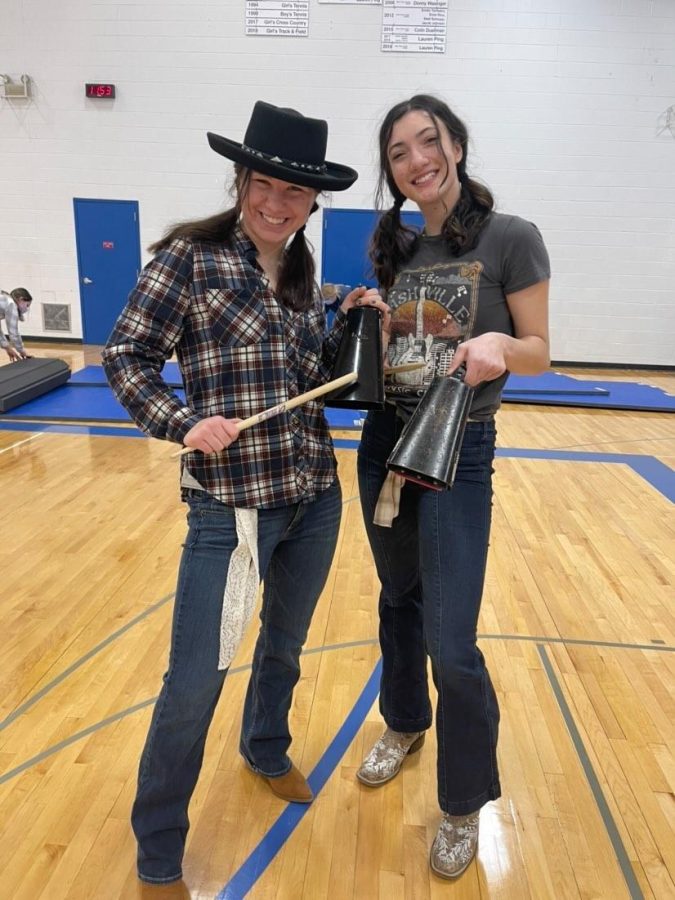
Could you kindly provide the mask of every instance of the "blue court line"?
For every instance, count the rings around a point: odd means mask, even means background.
[[[300,804],[290,804],[233,877],[219,894],[216,900],[241,900],[263,873],[308,810],[308,806]],[[381,659],[376,666],[368,682],[342,727],[308,779],[314,793],[318,794],[334,771],[361,726],[370,707],[377,696],[381,664]],[[52,755],[91,734],[155,703],[158,698],[153,697],[117,713],[67,738],[0,776],[0,785],[13,778]],[[656,651],[675,650],[675,647],[629,644],[531,636],[478,634],[479,639],[500,639],[533,641],[537,643],[540,656],[547,657],[541,642],[597,645]],[[327,645],[303,651],[303,654],[321,653],[328,650],[377,643],[377,638],[334,645]],[[229,670],[229,676],[251,669],[250,663]]]
[[[497,448],[495,456],[505,458],[521,458],[581,462],[621,464],[627,465],[669,500],[675,503],[675,471],[653,456],[596,452],[533,449]],[[359,442],[347,439],[334,439],[334,446],[339,449],[358,449]]]
[[[654,457],[633,455],[629,464],[634,471],[672,502],[675,503],[675,472],[662,462]]]
[[[498,448],[495,454],[500,457],[542,459],[584,462],[602,462],[626,464],[669,500],[675,503],[675,472],[654,457],[635,454],[620,454],[579,451]],[[92,656],[138,621],[171,598],[173,594],[162,600],[105,640],[9,715],[6,719],[0,722],[0,731]],[[135,429],[120,429],[98,426],[41,425],[37,427],[28,423],[5,423],[0,421],[0,429],[93,435],[119,436],[121,431],[125,436],[146,437],[143,433]],[[346,449],[358,449],[359,441],[344,439],[334,439],[335,447]],[[552,640],[545,638],[534,638],[534,640]]]
[[[308,810],[308,806],[303,804],[290,804],[233,877],[217,896],[216,900],[241,900],[261,876]],[[618,463],[627,465],[670,500],[675,503],[675,472],[653,457],[630,454],[619,454],[498,448],[496,455],[502,457],[561,460],[565,461]],[[334,770],[361,726],[378,693],[380,661],[342,727],[308,779],[314,793],[318,794]],[[19,431],[52,431],[63,433],[103,434],[107,436],[120,436],[121,429],[81,426],[32,426],[16,427],[23,423],[0,423],[0,428],[5,427]],[[63,742],[43,755],[48,755],[99,727],[110,723],[153,702],[154,698],[109,719]],[[359,441],[335,439],[335,447],[347,449],[358,449]],[[18,769],[23,770],[43,758],[41,754]],[[0,783],[19,773],[15,770],[0,779]],[[129,432],[123,436],[146,436],[139,432]]]
[[[135,428],[77,425],[54,423],[6,421],[3,418],[0,422],[0,430],[24,432],[67,434],[93,436],[147,438],[145,434]]]
[[[506,458],[523,458],[602,463],[615,463],[628,465],[641,477],[672,502],[675,502],[675,472],[655,457],[636,454],[621,454],[555,450],[506,448],[497,448],[496,456]],[[116,428],[101,426],[91,426],[13,422],[0,421],[0,430],[40,432],[94,436],[148,438],[145,434],[134,428]],[[334,446],[338,449],[358,449],[359,441],[347,439],[334,439]]]
[[[675,652],[675,647],[661,642],[648,644],[628,643],[557,637],[479,633],[478,640],[501,640],[547,644],[574,645],[657,652]],[[43,760],[87,736],[156,702],[156,696],[127,708],[80,731],[75,733],[58,743],[49,747],[0,776],[0,784],[10,780]],[[362,646],[370,646],[378,644],[378,637],[362,640],[320,646],[302,650],[302,656]],[[249,662],[228,670],[228,678],[236,674],[251,670],[252,666]],[[22,712],[35,701],[31,698],[18,712]],[[62,679],[58,678],[48,687],[53,687]],[[40,699],[42,692],[33,699]]]
[[[622,454],[595,452],[552,450],[498,448],[496,452],[497,457],[514,458],[543,459],[564,461],[621,464],[629,466],[641,477],[672,502],[675,502],[675,471],[659,460],[651,456],[635,454]]]
[[[216,900],[242,900],[260,877],[310,808],[308,804],[290,803],[262,839],[236,873],[217,895]],[[316,796],[326,783],[355,737],[378,694],[382,662],[379,660],[362,692],[340,729],[308,778],[312,790]]]

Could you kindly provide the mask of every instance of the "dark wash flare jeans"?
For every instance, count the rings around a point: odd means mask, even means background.
[[[138,876],[144,881],[161,884],[181,879],[183,853],[189,825],[187,809],[200,772],[207,734],[227,671],[217,671],[222,603],[230,556],[237,544],[234,510],[198,491],[189,499],[188,530],[181,561],[174,610],[169,665],[155,709],[140,764],[137,793],[132,813],[132,824],[138,843]],[[315,608],[332,563],[341,514],[341,492],[338,480],[312,502],[258,512],[259,570],[264,583],[261,623],[244,707],[240,751],[252,769],[270,777],[285,775],[292,766],[287,753],[291,740],[287,721],[293,692],[300,674],[299,658]]]
[[[383,659],[379,708],[387,725],[397,732],[414,732],[428,729],[433,721],[427,681],[427,653],[431,660],[432,674],[438,693],[436,720],[438,747],[438,794],[440,809],[452,815],[467,815],[500,796],[496,755],[499,715],[497,700],[482,654],[476,644],[477,624],[483,590],[491,519],[492,489],[491,483],[496,434],[494,422],[468,423],[453,489],[440,492],[407,483],[401,493],[400,511],[391,528],[374,525],[372,520],[380,489],[386,475],[386,460],[401,430],[401,423],[391,406],[384,411],[368,413],[359,450],[359,485],[365,524],[382,587],[379,602],[381,647]]]

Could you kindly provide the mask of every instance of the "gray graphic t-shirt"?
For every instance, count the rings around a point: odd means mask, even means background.
[[[409,417],[434,376],[447,374],[459,342],[487,332],[513,333],[513,324],[506,301],[506,295],[522,290],[550,277],[550,262],[541,236],[535,225],[518,217],[494,213],[483,230],[476,248],[461,256],[451,257],[441,236],[422,236],[414,255],[401,271],[387,294],[387,301],[393,313],[387,365],[392,366],[418,362],[425,365],[417,370],[398,374],[386,382],[386,399],[396,404],[405,419]],[[508,372],[498,379],[483,383],[476,388],[470,414],[472,419],[486,420],[491,418],[500,405],[501,394]]]

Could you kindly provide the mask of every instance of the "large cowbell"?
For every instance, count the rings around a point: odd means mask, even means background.
[[[425,487],[440,490],[452,488],[474,389],[464,383],[461,377],[436,376],[404,428],[387,461],[387,467],[398,474]]]
[[[333,379],[350,372],[357,371],[358,377],[354,384],[328,395],[326,405],[330,407],[353,409],[384,409],[384,386],[381,319],[379,311],[372,307],[353,307],[347,313],[347,319],[337,353],[332,375]]]

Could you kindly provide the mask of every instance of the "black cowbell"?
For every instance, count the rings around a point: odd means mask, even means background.
[[[450,489],[453,484],[467,420],[474,390],[463,382],[463,373],[458,373],[459,377],[449,376],[436,376],[405,426],[387,461],[388,468],[407,479],[436,490]]]
[[[384,410],[384,386],[381,319],[379,311],[371,307],[353,307],[347,313],[347,318],[336,357],[332,375],[333,379],[355,370],[359,375],[354,384],[328,395],[325,402],[328,407],[369,410]]]

